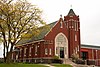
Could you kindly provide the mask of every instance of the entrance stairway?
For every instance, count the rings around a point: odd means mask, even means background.
[[[61,59],[63,60],[63,64],[69,64],[73,66],[74,67],[97,67],[95,66],[91,66],[85,65],[77,64],[73,62],[69,59]]]
[[[78,65],[76,64],[69,59],[61,59],[63,60],[63,64],[69,64],[73,66],[74,66]]]

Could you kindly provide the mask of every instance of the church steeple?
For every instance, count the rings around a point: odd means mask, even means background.
[[[66,23],[66,27],[68,31],[68,43],[69,43],[69,51],[71,52],[69,53],[69,57],[71,57],[72,55],[77,55],[77,56],[80,56],[80,52],[78,50],[80,50],[80,21],[79,21],[79,16],[78,16],[74,13],[73,9],[71,8],[68,13],[67,16],[64,16],[64,21]],[[79,49],[77,50],[77,49]]]
[[[76,15],[73,10],[74,9],[70,9],[69,14],[68,12],[68,16],[75,16]]]

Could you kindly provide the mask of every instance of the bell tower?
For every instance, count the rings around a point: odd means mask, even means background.
[[[80,57],[80,27],[79,16],[74,13],[73,9],[70,9],[68,14],[66,15],[68,16],[64,16],[64,21],[66,25],[66,27],[68,31],[68,44],[69,48],[68,46],[69,50],[69,58],[71,58],[73,56]]]

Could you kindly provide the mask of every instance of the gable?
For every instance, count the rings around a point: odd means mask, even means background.
[[[68,32],[66,25],[66,24],[61,17],[58,21],[51,29],[46,35],[44,39],[47,40],[54,40],[54,39],[57,34],[62,32],[62,33],[66,35],[66,38],[68,34],[67,30]]]

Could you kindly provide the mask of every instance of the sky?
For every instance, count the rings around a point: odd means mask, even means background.
[[[81,28],[80,27],[81,31],[81,43],[91,45],[95,45],[99,46],[100,44],[100,30],[99,32],[100,26],[99,27],[100,23],[100,18],[99,20],[100,16],[100,6],[99,8],[100,4],[100,0],[29,0],[29,2],[36,5],[41,9],[42,9],[43,13],[43,19],[48,23],[55,22],[53,21],[59,20],[61,14],[63,15],[61,16],[66,16],[71,8],[73,9],[76,15],[79,15],[80,20],[80,24]],[[72,7],[71,6],[72,4]]]
[[[51,23],[57,20],[59,20],[61,14],[63,15],[61,16],[66,16],[71,8],[73,9],[76,15],[79,15],[80,21],[81,38],[81,43],[84,44],[91,45],[95,45],[100,46],[100,34],[99,36],[100,32],[99,30],[100,28],[100,18],[99,20],[100,16],[100,4],[99,0],[27,0],[34,5],[37,5],[43,12],[42,16],[45,22],[46,20],[46,23]],[[2,57],[3,49],[1,45],[0,48],[0,57]],[[72,8],[71,6],[72,4]]]

